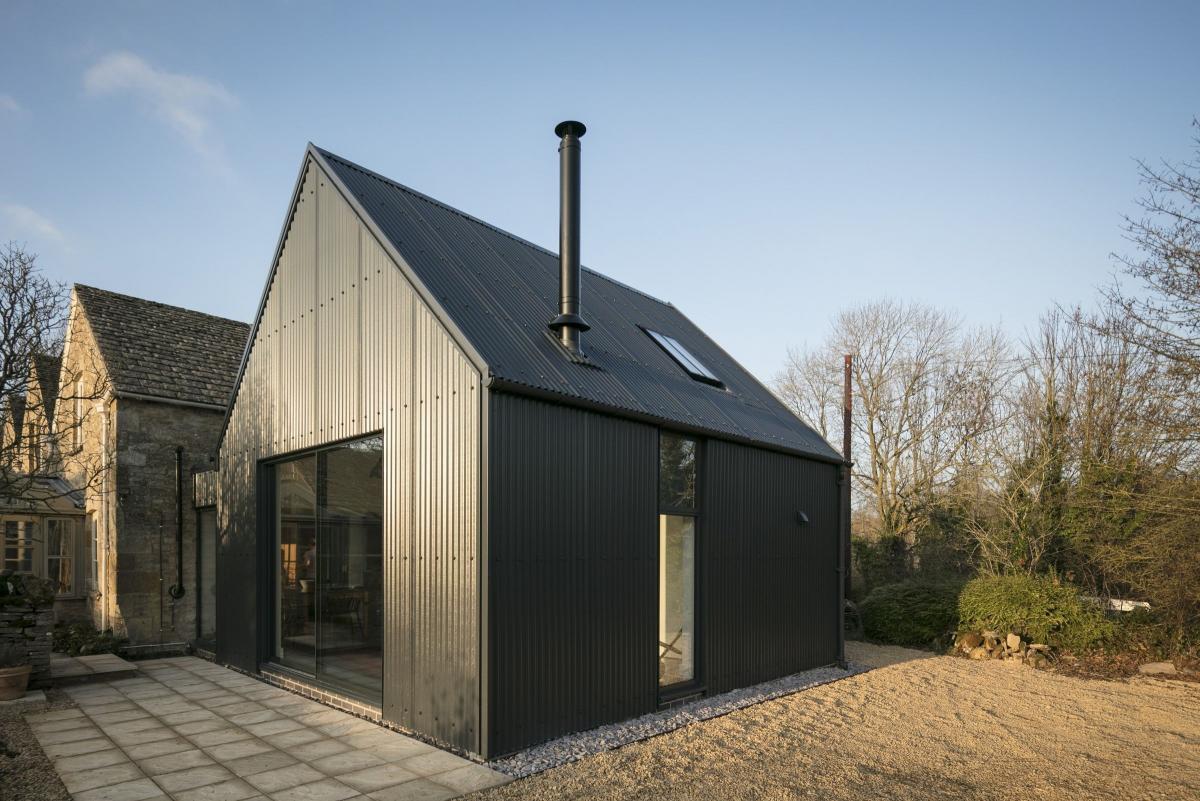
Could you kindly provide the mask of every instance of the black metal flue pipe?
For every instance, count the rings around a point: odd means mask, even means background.
[[[580,249],[580,139],[587,131],[583,123],[571,120],[558,123],[554,133],[560,137],[559,153],[560,157],[560,301],[559,314],[549,323],[549,327],[557,331],[563,346],[573,353],[581,353],[580,334],[590,328],[580,315],[580,286],[581,280]]]

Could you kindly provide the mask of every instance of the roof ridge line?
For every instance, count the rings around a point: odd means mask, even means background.
[[[560,255],[544,247],[415,189],[318,146],[312,145],[326,157],[337,161],[370,177],[374,178],[475,223],[481,225],[518,243],[534,249],[557,260]],[[674,308],[674,304],[584,265],[580,265],[582,270],[611,283],[668,307]]]
[[[73,289],[79,288],[135,301],[139,303],[147,304],[206,317],[216,320],[248,327],[250,324],[237,320],[190,308],[114,291],[76,282],[72,285]]]

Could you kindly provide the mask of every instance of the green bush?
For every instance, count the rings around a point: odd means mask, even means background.
[[[1081,599],[1078,588],[1058,581],[1054,576],[1016,575],[979,577],[967,583],[958,597],[959,630],[992,630],[1018,633],[1030,640],[1073,650],[1085,650],[1098,646],[1113,635],[1114,627],[1100,608]]]
[[[950,581],[932,581],[908,580],[879,587],[870,592],[860,605],[864,634],[869,640],[898,645],[925,647],[937,645],[939,639],[954,631],[956,622],[956,604],[960,585]]]
[[[74,656],[105,653],[119,653],[126,640],[115,636],[111,630],[100,632],[90,625],[77,623],[73,624],[59,623],[52,630],[53,651]]]
[[[902,538],[895,536],[883,536],[873,540],[856,536],[851,538],[851,568],[857,575],[854,589],[856,598],[868,595],[875,588],[905,580],[909,575],[909,562],[907,546]]]
[[[56,584],[51,580],[24,573],[17,573],[11,570],[4,570],[0,575],[0,606],[13,607],[20,607],[36,610],[50,607],[54,602]]]

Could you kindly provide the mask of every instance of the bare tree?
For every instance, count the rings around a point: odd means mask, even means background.
[[[853,353],[855,487],[862,504],[874,515],[878,535],[893,535],[911,542],[925,520],[930,499],[985,461],[1003,414],[1004,389],[1011,371],[1007,363],[1008,344],[997,330],[965,331],[956,317],[928,306],[882,301],[859,306],[837,316],[831,336],[817,350],[793,351],[775,383],[777,394],[797,413],[829,437],[831,421],[840,420],[840,354]]]
[[[63,338],[69,319],[69,287],[46,277],[37,264],[37,256],[11,241],[0,247],[0,412],[3,416],[3,438],[0,442],[0,504],[43,503],[95,486],[107,468],[98,449],[86,449],[84,435],[97,413],[97,404],[105,402],[108,386],[106,374],[94,354],[82,354],[69,365],[62,365]],[[69,463],[73,481],[61,480]]]
[[[841,355],[854,353],[855,530],[900,542],[901,570],[880,572],[885,582],[909,573],[925,551],[941,549],[956,564],[965,551],[972,566],[993,573],[1054,571],[1095,594],[1144,597],[1181,645],[1200,625],[1200,556],[1196,548],[1196,520],[1200,518],[1200,135],[1193,162],[1138,165],[1147,190],[1141,219],[1127,219],[1126,232],[1138,255],[1119,259],[1125,279],[1106,292],[1107,305],[1094,315],[1060,308],[1048,313],[1016,354],[995,330],[965,331],[954,316],[924,306],[887,301],[859,306],[836,317],[830,336],[816,349],[793,350],[775,385],[780,398],[830,440],[838,441]]]
[[[817,350],[789,348],[785,367],[776,376],[773,383],[775,392],[789,408],[829,442],[841,443],[842,407],[842,384],[831,378],[838,366],[837,357],[827,345]]]
[[[1179,437],[1200,438],[1200,257],[1200,134],[1193,137],[1194,159],[1177,164],[1164,161],[1156,165],[1139,160],[1139,173],[1147,192],[1139,202],[1143,212],[1141,218],[1126,217],[1126,238],[1138,249],[1135,256],[1115,256],[1125,277],[1137,287],[1133,292],[1117,283],[1106,294],[1117,313],[1109,317],[1113,335],[1129,340],[1169,361],[1175,374],[1178,399],[1170,415],[1159,423]],[[1200,120],[1193,120],[1193,126],[1200,130]]]

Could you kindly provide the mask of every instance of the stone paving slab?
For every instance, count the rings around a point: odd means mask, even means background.
[[[451,753],[195,657],[178,657],[138,662],[139,674],[101,683],[89,683],[65,688],[79,707],[25,716],[70,793],[78,801],[399,801],[447,799],[510,781],[508,777]]]
[[[114,679],[137,676],[138,666],[121,658],[114,654],[96,654],[73,657],[63,654],[52,653],[50,663],[51,679],[57,686],[103,679]]]

